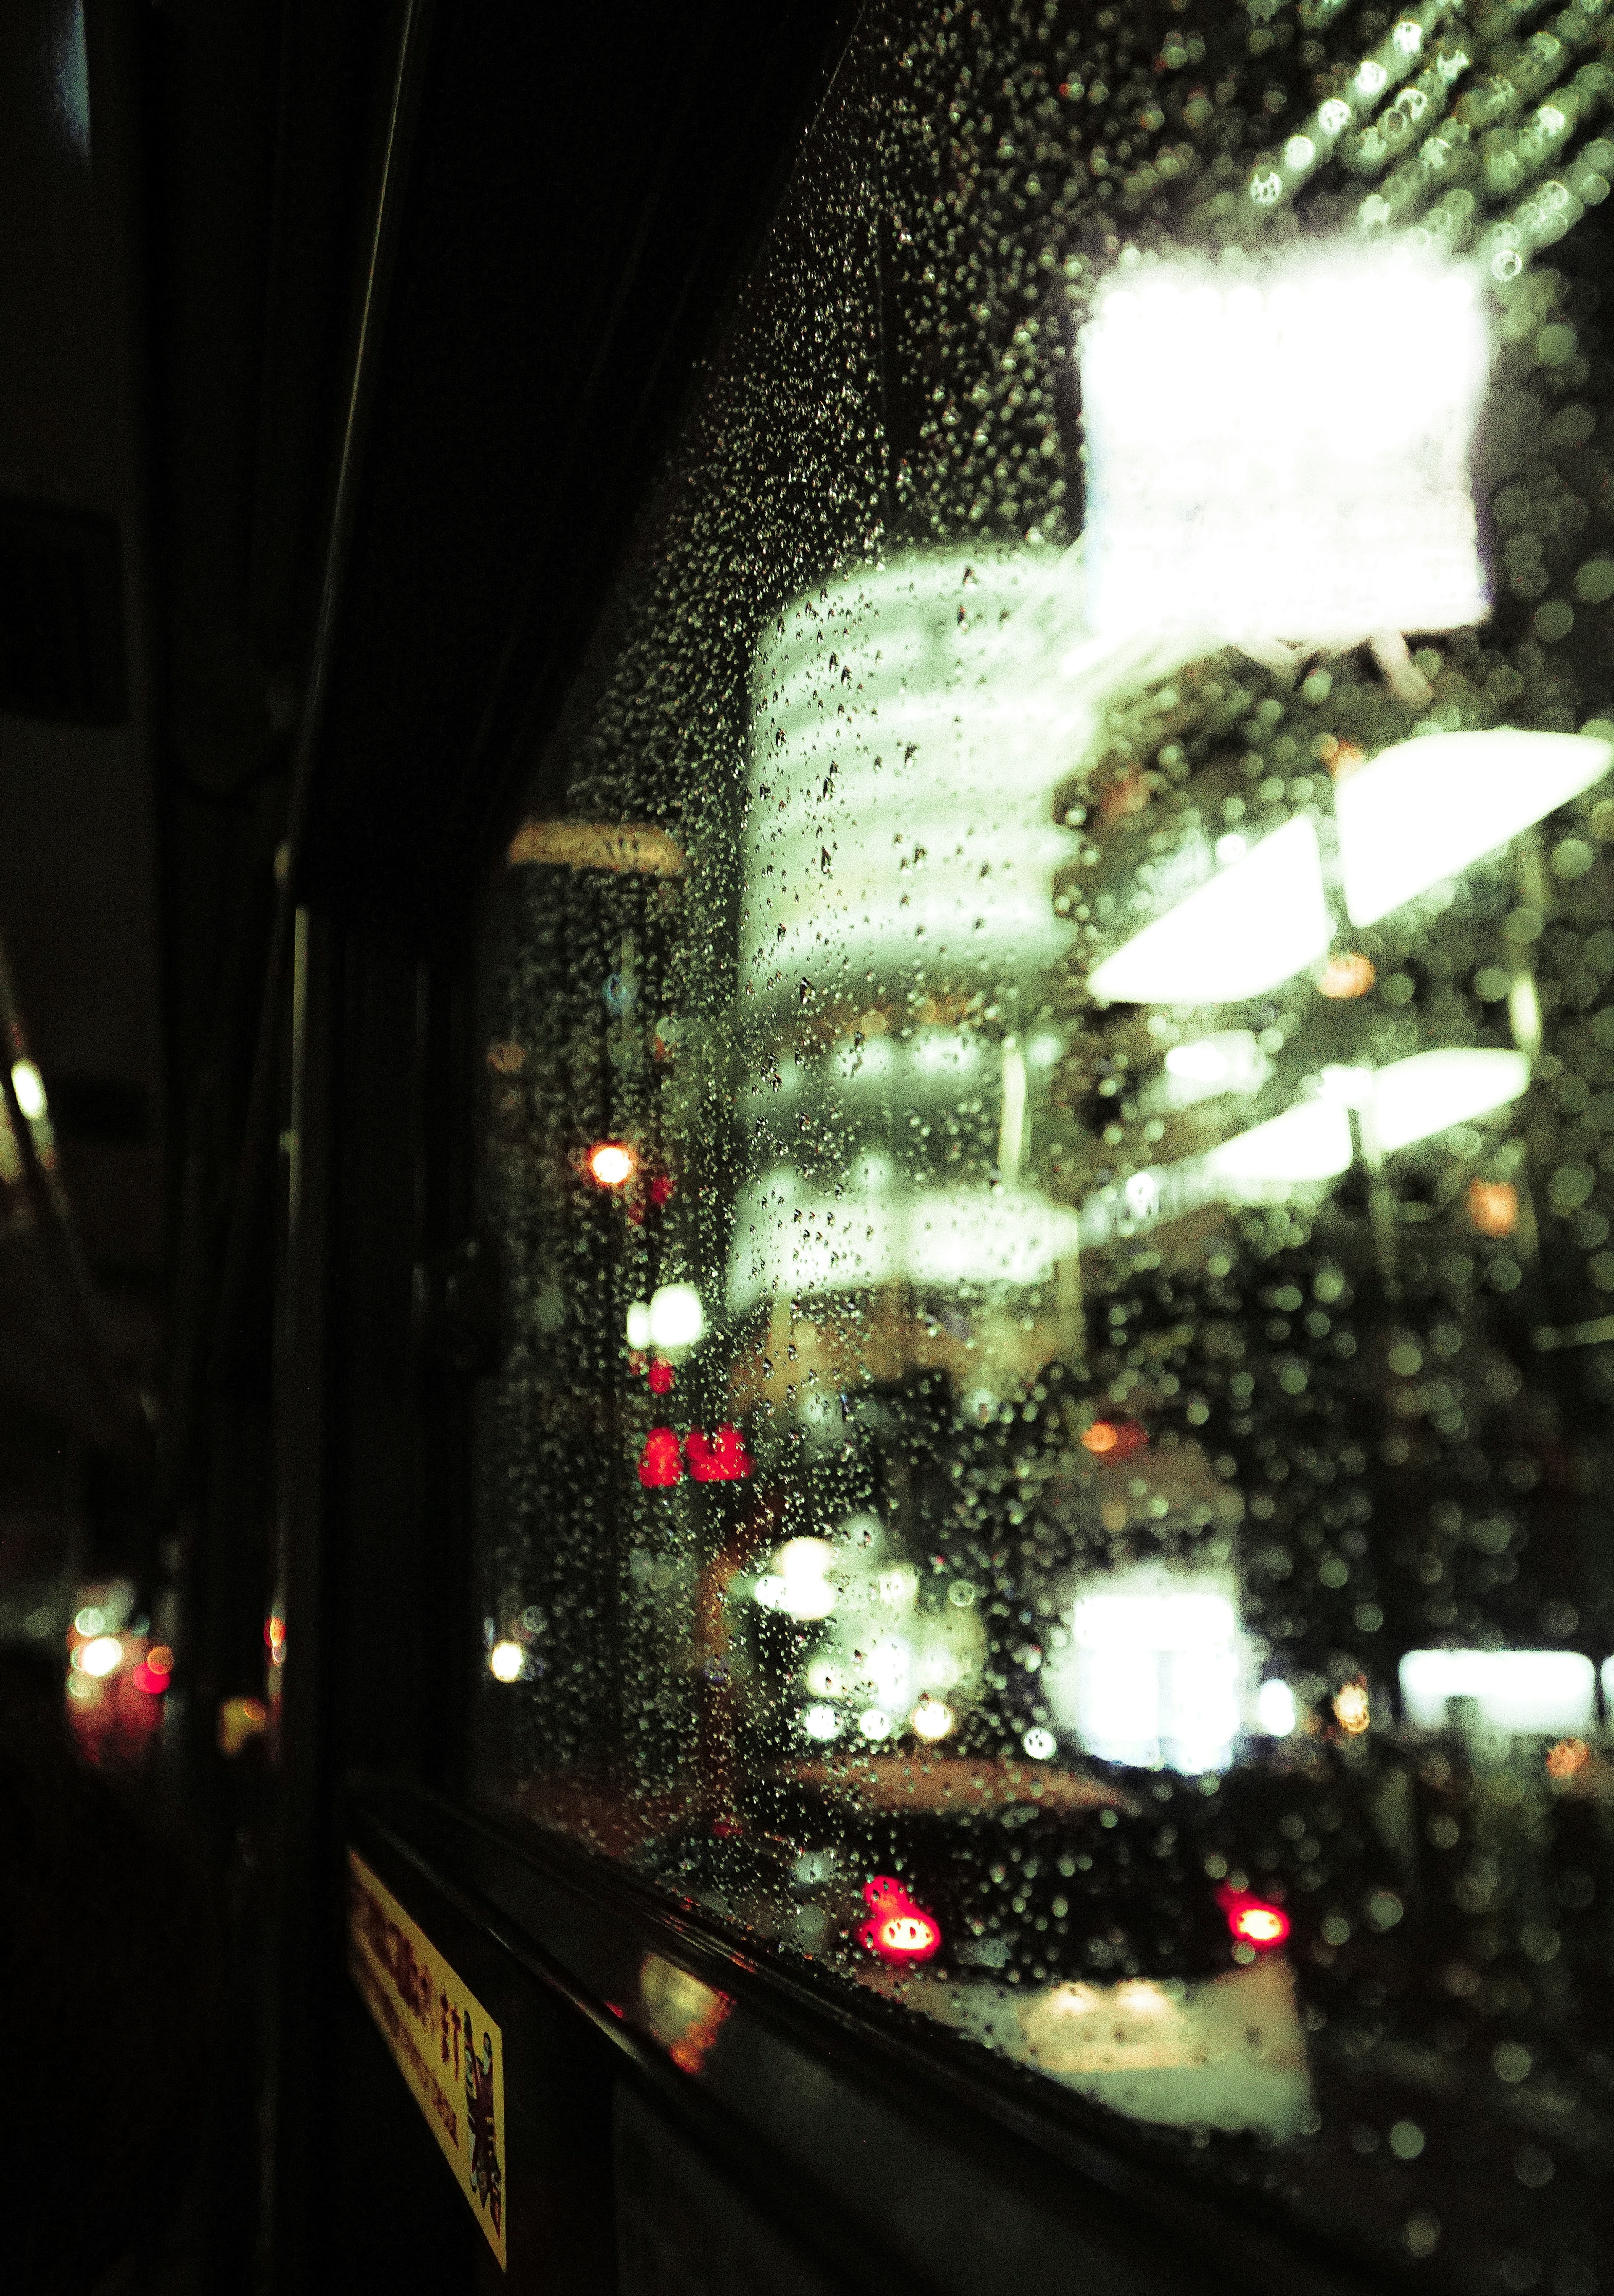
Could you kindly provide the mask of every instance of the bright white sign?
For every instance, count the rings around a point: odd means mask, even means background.
[[[1443,1727],[1448,1721],[1448,1700],[1471,1698],[1480,1718],[1497,1730],[1525,1733],[1585,1730],[1594,1721],[1594,1670],[1591,1660],[1579,1653],[1558,1651],[1494,1651],[1435,1649],[1409,1652],[1400,1661],[1402,1698],[1410,1721],[1426,1727]]]
[[[1245,258],[1165,261],[1115,275],[1078,340],[1089,471],[1085,555],[1092,624],[1102,632],[1182,626],[1233,640],[1356,643],[1373,631],[1435,631],[1478,623],[1488,611],[1468,472],[1473,436],[1490,360],[1480,283],[1472,270],[1397,246],[1338,245],[1258,264]]]

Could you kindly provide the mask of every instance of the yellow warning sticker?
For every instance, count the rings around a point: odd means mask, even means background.
[[[350,1849],[347,1930],[349,1970],[454,2171],[502,2269],[506,2266],[504,2194],[505,2125],[502,2034],[498,2026],[439,1951],[358,1856]]]

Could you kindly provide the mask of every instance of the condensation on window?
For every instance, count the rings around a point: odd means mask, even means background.
[[[1614,15],[1599,0],[1387,10],[1325,0],[1083,10],[875,9],[863,19],[489,880],[480,957],[480,1217],[502,1268],[503,1356],[477,1394],[475,1789],[504,1810],[611,1857],[732,1935],[1076,2119],[1353,2254],[1445,2288],[1594,2296],[1614,2128],[1610,1903],[1614,1327],[1614,567],[1602,205],[1614,178]]]

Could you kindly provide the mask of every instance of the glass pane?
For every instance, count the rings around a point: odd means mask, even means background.
[[[1258,2207],[1443,2287],[1593,2292],[1596,2204],[1610,2156],[1610,1398],[1614,1391],[1614,788],[1605,201],[1614,170],[1602,7],[1386,10],[1251,0],[1249,8],[875,12],[837,80],[488,889],[482,953],[482,1221],[501,1251],[507,1346],[479,1402],[475,1788],[502,1808],[589,1846],[837,1988]]]

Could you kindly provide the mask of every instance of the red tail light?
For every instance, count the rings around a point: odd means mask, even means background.
[[[858,1930],[859,1941],[869,1950],[894,1965],[908,1965],[931,1958],[942,1943],[942,1931],[935,1917],[911,1900],[902,1882],[891,1876],[875,1876],[865,1885],[863,1895],[872,1916]]]
[[[1247,1891],[1236,1891],[1224,1888],[1216,1894],[1225,1914],[1231,1933],[1237,1941],[1260,1951],[1280,1946],[1290,1934],[1290,1921],[1281,1908]]]

